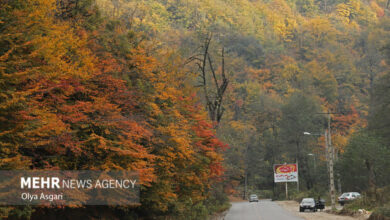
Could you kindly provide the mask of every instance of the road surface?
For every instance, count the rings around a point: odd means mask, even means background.
[[[276,203],[269,200],[261,200],[258,202],[254,202],[250,203],[246,201],[244,202],[236,202],[232,203],[232,206],[227,214],[224,219],[227,220],[304,220],[304,219],[296,216],[283,208]]]
[[[273,202],[269,200],[261,200],[257,203],[258,202],[254,202],[250,203],[246,201],[240,202],[233,202],[231,207],[226,215],[223,219],[226,220],[364,220],[368,219],[369,215],[355,216],[354,217],[348,216],[344,216],[331,214],[324,212],[299,212],[299,203],[294,201],[283,201]]]
[[[306,220],[365,220],[369,218],[369,214],[358,215],[353,217],[349,216],[336,215],[324,212],[319,211],[317,212],[299,212],[299,209],[296,207],[299,207],[299,203],[294,201],[278,201],[277,203],[282,207],[287,210],[291,213],[295,215],[305,219]],[[330,209],[329,205],[328,207],[327,205],[326,209]],[[341,208],[339,205],[338,207],[339,211]]]

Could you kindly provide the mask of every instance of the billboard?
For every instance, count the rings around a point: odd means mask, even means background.
[[[274,182],[298,182],[298,169],[297,164],[275,164],[274,167]]]

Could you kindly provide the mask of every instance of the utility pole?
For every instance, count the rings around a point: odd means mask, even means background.
[[[296,164],[297,168],[297,172],[298,176],[297,181],[297,192],[299,192],[299,165],[298,156],[297,158]]]
[[[328,127],[325,132],[325,144],[327,155],[328,166],[330,185],[330,190],[331,204],[332,210],[336,208],[335,194],[335,190],[334,171],[334,155],[335,153],[333,145],[332,147],[331,132],[331,114],[341,114],[339,113],[332,113],[328,111],[329,112],[325,112],[317,113],[318,114],[325,114],[327,115],[328,123]]]
[[[332,146],[331,137],[331,129],[330,122],[331,124],[331,119],[330,115],[333,114],[339,114],[337,113],[330,113],[329,111],[325,113],[316,113],[319,114],[327,114],[328,118],[328,125],[324,135],[325,135],[325,144],[326,154],[327,166],[329,173],[330,189],[331,205],[332,209],[336,209],[335,192],[334,171],[334,147]],[[304,132],[304,135],[319,135],[317,134],[312,134],[308,132]]]
[[[331,119],[331,114],[338,114],[336,113],[330,113],[329,111],[325,113],[318,113],[321,114],[327,114],[328,118],[328,127],[326,131],[325,132],[325,145],[327,153],[328,167],[329,172],[330,188],[331,205],[332,209],[336,209],[335,192],[334,172],[334,147],[332,146],[331,135],[331,125],[330,127]]]
[[[313,179],[313,184],[316,183],[316,178],[317,180],[316,176],[317,172],[315,171],[317,170],[316,167],[316,159],[315,154],[310,153],[306,155],[311,156],[313,156],[313,160],[314,168],[313,176],[312,181]]]
[[[244,190],[243,199],[246,200],[247,198],[247,185],[248,179],[247,181],[248,175],[248,166],[249,168],[248,161],[248,151],[249,145],[247,145],[245,149],[245,162],[244,166],[245,164],[244,173],[245,171],[244,176],[245,174],[244,179]]]
[[[334,173],[334,147],[332,146],[331,137],[331,125],[330,127],[331,117],[330,118],[331,113],[329,111],[328,114],[328,138],[329,138],[328,142],[330,155],[329,156],[329,167],[330,183],[330,187],[331,203],[332,209],[334,209],[336,208],[335,203],[335,192]]]
[[[247,167],[245,170],[245,178],[244,181],[245,181],[244,185],[245,183],[244,188],[244,192],[243,199],[246,200],[247,198],[246,194],[247,196]]]
[[[325,129],[324,137],[325,141],[325,151],[326,161],[327,171],[329,174],[329,153],[328,140],[328,136],[327,129]]]

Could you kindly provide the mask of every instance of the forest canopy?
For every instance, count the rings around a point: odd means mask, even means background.
[[[328,125],[325,113],[331,112],[332,145],[335,149],[337,191],[375,191],[390,184],[388,157],[390,153],[389,83],[390,75],[390,34],[389,1],[385,0],[274,0],[195,0],[0,0],[0,167],[4,170],[16,169],[77,170],[87,169],[104,170],[114,169],[138,171],[142,177],[141,206],[124,208],[120,213],[131,213],[135,216],[165,216],[200,219],[227,208],[227,195],[243,197],[250,191],[258,193],[265,197],[283,197],[282,189],[273,182],[273,164],[299,162],[300,190],[326,194],[328,186],[327,161],[324,136],[304,136],[302,132],[323,133]],[[0,217],[21,212],[28,217],[32,215],[29,208],[2,208]]]

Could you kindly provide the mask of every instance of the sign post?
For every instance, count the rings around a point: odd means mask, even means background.
[[[286,197],[287,200],[288,198],[288,185],[286,181],[285,183]]]

